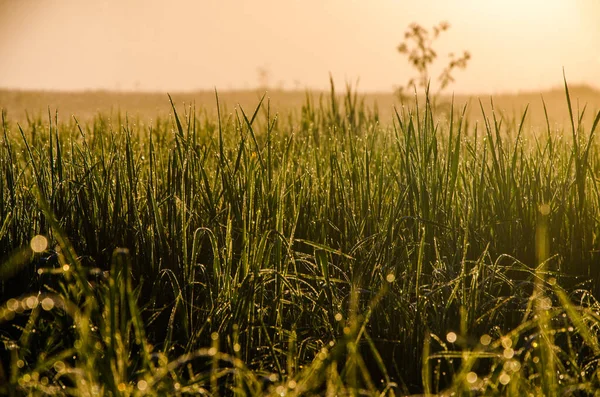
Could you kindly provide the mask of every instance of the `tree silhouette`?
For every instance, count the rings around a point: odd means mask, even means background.
[[[433,27],[432,33],[417,23],[412,23],[406,31],[404,37],[404,41],[396,48],[400,53],[406,55],[410,64],[418,73],[418,78],[410,78],[406,85],[397,88],[397,93],[400,99],[406,98],[411,91],[418,87],[427,89],[430,82],[430,67],[437,58],[437,53],[433,48],[434,41],[439,37],[441,33],[449,29],[451,24],[444,21]],[[452,74],[455,69],[465,69],[471,57],[469,51],[464,51],[462,55],[458,57],[453,53],[449,53],[449,62],[438,77],[439,84],[439,92],[455,81]]]

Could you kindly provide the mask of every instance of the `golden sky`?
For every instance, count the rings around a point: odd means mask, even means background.
[[[405,83],[413,74],[406,60],[396,50],[408,25],[414,21],[428,28],[444,19],[452,25],[436,44],[441,66],[449,52],[471,51],[472,58],[466,71],[456,73],[456,83],[448,88],[458,93],[493,93],[543,89],[561,85],[563,66],[570,84],[584,83],[600,88],[600,0],[196,0],[95,0],[0,0],[0,88],[73,90],[100,89],[175,91],[216,88],[220,90],[254,88],[259,84],[259,67],[267,71],[270,87],[327,89],[330,71],[339,85],[360,79],[359,89],[366,91],[390,91],[395,85]]]

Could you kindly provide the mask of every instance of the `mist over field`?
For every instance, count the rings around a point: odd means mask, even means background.
[[[441,21],[448,21],[452,27],[435,44],[440,57],[445,59],[450,52],[471,51],[472,59],[468,69],[457,74],[455,83],[448,87],[447,93],[495,94],[545,90],[560,86],[563,66],[572,85],[600,86],[600,28],[597,22],[600,6],[596,0],[557,0],[499,1],[459,0],[444,2],[433,0],[413,2],[397,0],[368,1],[318,0],[280,2],[275,0],[235,1],[208,0],[204,1],[178,0],[165,5],[160,1],[128,0],[124,1],[82,2],[74,0],[0,0],[0,88],[46,90],[190,91],[216,88],[220,91],[253,89],[265,85],[274,88],[328,90],[328,74],[333,74],[337,87],[360,79],[360,91],[391,92],[394,85],[403,84],[413,72],[409,64],[396,51],[407,26],[414,21],[428,28]],[[436,76],[442,66],[433,65]]]

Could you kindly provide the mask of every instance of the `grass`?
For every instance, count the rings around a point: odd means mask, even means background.
[[[381,124],[377,109],[367,106],[349,86],[346,93],[308,99],[296,113],[278,114],[264,96],[253,108],[239,107],[230,115],[220,109],[214,117],[201,110],[172,106],[172,116],[144,126],[125,117],[113,119],[100,115],[88,123],[59,122],[57,113],[18,126],[4,117],[0,165],[0,276],[2,280],[1,332],[4,345],[0,370],[1,392],[10,395],[310,395],[503,394],[526,395],[593,394],[598,387],[600,271],[597,267],[600,151],[595,135],[600,112],[586,125],[586,111],[575,112],[565,83],[566,103],[572,121],[567,128],[526,128],[527,112],[508,120],[488,104],[480,104],[482,123],[466,117],[467,107],[454,108],[446,119],[437,118],[429,100],[398,109],[392,124]]]

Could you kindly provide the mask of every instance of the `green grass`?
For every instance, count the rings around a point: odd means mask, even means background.
[[[525,129],[526,113],[509,120],[481,105],[482,123],[465,117],[467,108],[454,109],[447,118],[438,118],[428,101],[399,109],[392,125],[380,125],[377,109],[367,107],[349,86],[345,95],[337,95],[333,89],[317,103],[311,96],[297,113],[277,114],[265,97],[251,109],[237,107],[232,114],[219,107],[218,116],[173,105],[171,118],[145,124],[122,117],[99,116],[83,126],[76,119],[60,122],[56,114],[18,126],[3,117],[3,138],[0,150],[0,223],[1,333],[4,343],[0,372],[0,392],[12,395],[179,395],[203,393],[213,395],[403,395],[412,393],[544,395],[593,394],[598,387],[600,270],[598,264],[600,148],[595,137],[600,112],[591,125],[584,125],[585,110],[574,114],[567,88],[565,105],[574,121],[565,128]],[[50,245],[40,253],[29,243],[37,235],[45,236]]]

